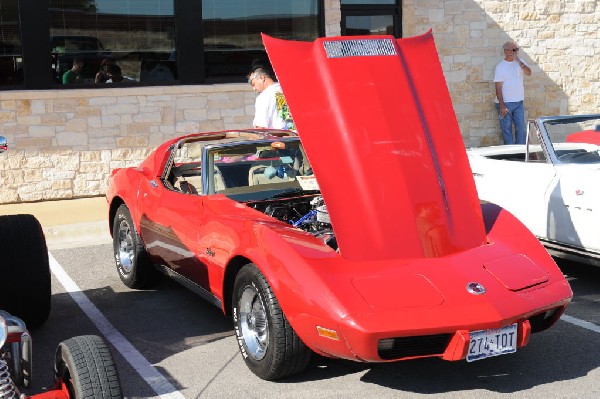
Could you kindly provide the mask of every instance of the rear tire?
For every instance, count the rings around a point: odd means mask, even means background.
[[[130,288],[139,289],[150,287],[158,281],[160,277],[159,272],[154,268],[149,259],[147,253],[140,237],[135,228],[130,212],[126,205],[122,204],[117,210],[113,223],[113,246],[116,266],[120,278],[123,283]]]
[[[64,388],[68,389],[70,399],[114,399],[123,398],[119,377],[111,354],[103,339],[94,335],[88,335],[74,337],[60,343],[56,351],[55,364],[55,375],[58,389]]]
[[[51,305],[51,283],[48,252],[45,237],[40,223],[33,215],[25,214],[0,216],[0,243],[4,249],[1,256],[0,277],[0,308],[23,320],[29,328],[36,328],[45,322],[49,316]]]
[[[286,318],[269,284],[258,268],[253,264],[248,264],[242,268],[236,278],[233,293],[233,311],[234,327],[239,347],[246,364],[253,373],[265,380],[275,380],[302,372],[306,367],[310,359],[312,352],[299,338]]]

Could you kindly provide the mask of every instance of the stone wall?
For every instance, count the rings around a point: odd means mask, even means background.
[[[339,36],[341,33],[341,28],[340,24],[341,18],[340,4],[340,0],[324,0],[325,22],[325,36]]]
[[[501,143],[496,111],[493,105],[494,93],[493,78],[495,65],[503,58],[502,44],[510,40],[515,41],[521,49],[518,55],[532,67],[532,76],[525,78],[526,99],[525,104],[527,118],[533,118],[544,115],[600,113],[600,3],[596,0],[546,0],[512,1],[456,0],[448,1],[426,0],[403,0],[403,36],[419,35],[432,29],[463,136],[466,146],[481,146]]]
[[[250,126],[254,111],[254,94],[246,83],[199,86],[167,86],[94,90],[0,91],[0,134],[8,139],[10,151],[0,156],[0,203],[8,203],[104,195],[109,172],[116,167],[136,165],[159,143],[185,133],[246,127]],[[493,106],[493,70],[502,57],[501,44],[514,39],[522,49],[520,56],[532,66],[533,76],[526,79],[526,106],[528,117],[557,114],[592,113],[599,112],[600,80],[600,2],[593,0],[533,0],[529,1],[437,0],[403,0],[403,37],[422,34],[432,29],[450,92],[466,146],[500,144],[500,135],[496,112]],[[339,35],[341,14],[338,0],[324,0],[326,36]]]
[[[9,152],[0,155],[0,203],[24,202],[103,195],[106,190],[107,179],[111,170],[118,167],[137,165],[159,144],[171,138],[188,133],[249,127],[254,113],[254,94],[247,84],[223,84],[202,86],[172,86],[94,90],[14,91],[0,92],[0,134],[8,138]]]

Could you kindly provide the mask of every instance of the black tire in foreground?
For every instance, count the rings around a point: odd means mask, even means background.
[[[86,335],[71,338],[60,343],[56,351],[55,364],[55,375],[59,388],[63,383],[68,390],[70,399],[115,399],[123,397],[118,373],[111,354],[103,339],[94,335]]]
[[[241,353],[247,365],[252,372],[264,380],[275,380],[302,372],[306,367],[310,359],[312,351],[301,341],[286,318],[269,284],[255,264],[248,264],[242,268],[236,278],[233,295],[233,310],[234,328]]]
[[[0,243],[2,250],[0,257],[0,308],[22,319],[30,329],[37,327],[46,321],[49,315],[51,306],[51,284],[48,252],[44,234],[40,223],[33,215],[25,214],[0,216]]]
[[[131,215],[127,206],[123,204],[117,210],[113,223],[113,247],[116,265],[121,281],[127,286],[131,288],[138,289],[150,287],[160,279],[160,274],[153,266],[149,260],[145,249],[133,222]]]

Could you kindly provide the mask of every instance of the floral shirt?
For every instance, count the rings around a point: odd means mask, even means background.
[[[295,126],[288,106],[283,94],[279,83],[273,83],[257,96],[255,106],[255,117],[253,123],[255,127],[280,129],[289,130],[295,130]]]

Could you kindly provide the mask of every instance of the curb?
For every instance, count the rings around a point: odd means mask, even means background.
[[[44,232],[48,249],[59,249],[112,243],[112,241],[106,221],[96,221],[94,222],[84,222],[71,224],[48,226],[42,228]]]

